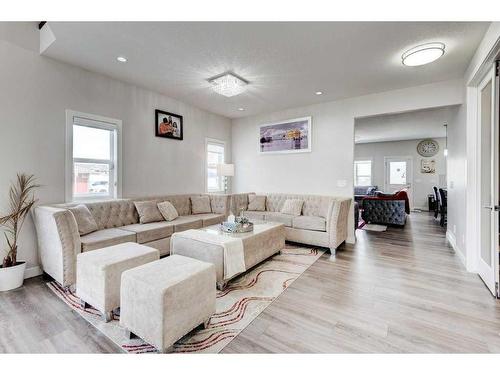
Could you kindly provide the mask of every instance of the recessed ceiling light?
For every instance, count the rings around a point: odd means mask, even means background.
[[[117,61],[124,63],[126,63],[128,61],[126,57],[122,56],[118,56],[117,59]]]
[[[444,54],[445,50],[445,44],[438,42],[433,43],[429,43],[417,46],[403,53],[402,57],[402,61],[403,65],[410,66],[418,66],[427,64],[432,62],[438,59]]]
[[[241,107],[237,109],[239,110],[237,111],[244,111],[245,109]]]
[[[321,95],[324,93],[322,91],[318,91],[314,93],[317,95]]]
[[[228,72],[223,74],[213,77],[207,80],[212,84],[213,90],[219,94],[227,97],[231,97],[239,94],[245,91],[248,83],[249,82],[238,76],[232,73]]]

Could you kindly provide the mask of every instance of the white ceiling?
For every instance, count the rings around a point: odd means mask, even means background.
[[[240,117],[305,105],[462,77],[474,52],[489,24],[485,23],[429,22],[323,22],[317,23],[301,22],[271,23],[241,22],[234,23],[220,22],[191,23],[187,22],[48,22],[57,39],[44,53],[44,55],[154,90],[204,109],[232,118]],[[399,58],[405,50],[419,44],[431,41],[440,41],[446,44],[446,54],[434,63],[420,67],[404,67]],[[206,79],[226,71],[233,71],[250,82],[247,92],[231,98],[224,97],[213,92]],[[121,64],[116,61],[118,55],[127,56],[129,63]],[[325,92],[320,97],[313,94],[319,90]],[[238,107],[245,107],[245,112],[238,111]]]
[[[383,115],[357,119],[355,121],[355,143],[366,143],[405,140],[446,137],[445,122],[449,127],[453,126],[453,120],[459,106],[448,106],[438,108],[415,111],[397,114]]]

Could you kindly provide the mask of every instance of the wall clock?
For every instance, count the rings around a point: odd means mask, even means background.
[[[421,156],[426,157],[431,157],[437,154],[439,150],[439,145],[435,140],[431,139],[425,139],[418,143],[417,147],[417,151]]]

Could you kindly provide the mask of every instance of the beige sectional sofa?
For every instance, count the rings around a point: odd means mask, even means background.
[[[188,194],[126,199],[122,199],[85,203],[97,224],[98,230],[88,234],[80,236],[76,220],[72,212],[68,210],[73,204],[62,204],[47,206],[37,206],[34,212],[34,218],[37,231],[39,254],[43,270],[57,281],[64,287],[73,285],[76,280],[76,258],[79,253],[127,242],[135,242],[158,249],[162,256],[170,254],[170,238],[173,233],[213,225],[223,221],[228,217],[230,206],[230,195],[207,195],[210,199],[212,213],[192,215],[190,197],[201,195]],[[143,224],[139,224],[139,217],[134,202],[154,200],[158,202],[169,201],[173,204],[180,216],[172,221],[162,221]]]
[[[39,255],[43,270],[66,288],[76,283],[76,258],[79,253],[128,242],[134,242],[158,249],[162,256],[170,254],[170,238],[173,233],[213,225],[224,221],[231,211],[237,215],[241,213],[252,220],[263,220],[284,223],[286,240],[315,246],[328,247],[334,255],[338,246],[347,239],[348,217],[351,199],[326,196],[283,194],[266,194],[265,211],[253,211],[247,210],[251,193],[230,195],[205,194],[189,195],[171,195],[130,199],[121,199],[88,203],[85,204],[95,220],[98,230],[85,235],[80,235],[77,223],[73,214],[69,209],[77,204],[61,204],[35,207],[34,216],[37,232]],[[168,201],[172,203],[180,216],[172,221],[161,221],[141,224],[134,202],[153,200],[158,202]],[[210,196],[211,213],[192,215],[191,196]],[[288,215],[280,212],[287,199],[299,199],[304,201],[300,215]]]
[[[328,196],[293,194],[246,193],[233,195],[231,199],[232,211],[237,214],[241,214],[251,220],[261,220],[279,222],[285,224],[285,235],[287,241],[319,246],[329,248],[334,255],[336,250],[347,238],[348,232],[348,221],[351,199]],[[280,212],[287,199],[296,199],[304,201],[300,215],[291,215]],[[265,196],[265,206],[263,211],[248,210],[249,200],[254,196]]]

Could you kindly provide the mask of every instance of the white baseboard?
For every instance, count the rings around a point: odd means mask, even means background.
[[[42,269],[38,266],[33,266],[35,267],[26,268],[24,276],[24,279],[26,279],[38,276],[42,274],[43,273]]]
[[[449,243],[452,247],[460,259],[465,268],[466,266],[466,260],[464,254],[458,246],[456,242],[456,240],[455,236],[452,232],[448,231],[446,233],[446,238]]]

